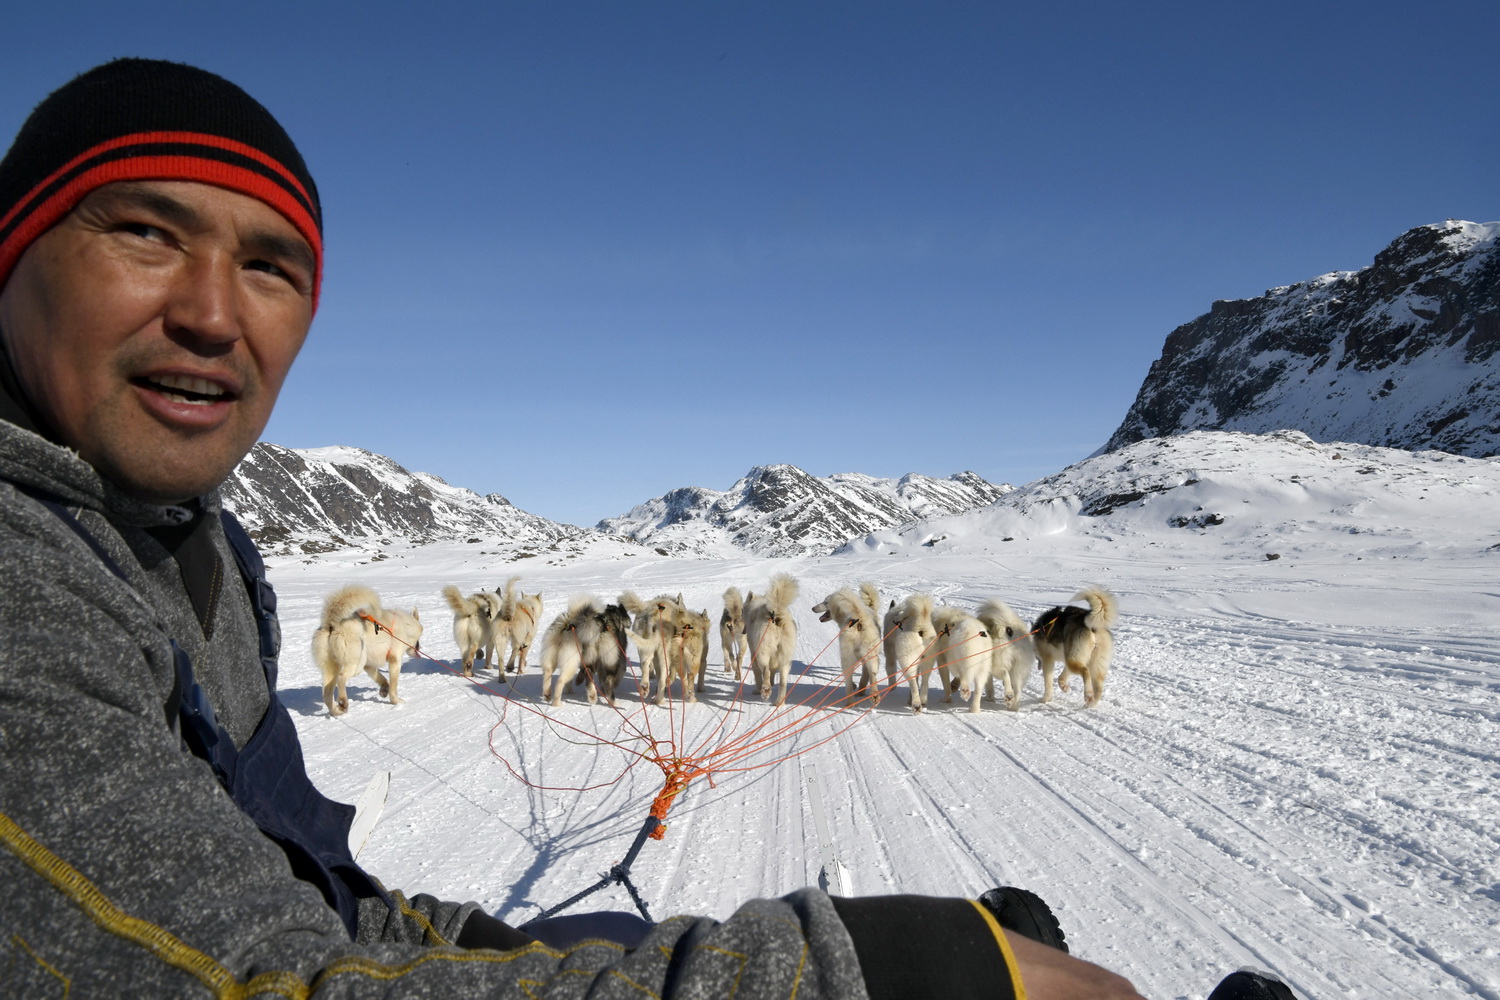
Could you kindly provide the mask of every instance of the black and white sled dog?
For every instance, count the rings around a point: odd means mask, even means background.
[[[921,712],[926,706],[928,675],[932,669],[936,631],[933,622],[933,597],[924,593],[909,596],[899,603],[892,601],[884,617],[882,628],[888,689],[892,689],[904,679],[909,685],[909,704],[914,712]]]
[[[779,707],[785,703],[788,693],[789,675],[797,637],[797,628],[791,607],[799,591],[798,582],[784,572],[773,577],[765,594],[753,597],[747,601],[745,609],[746,636],[751,658],[751,663],[758,690],[762,697],[770,697],[774,680],[780,686],[774,705]]]
[[[1058,687],[1066,693],[1071,674],[1078,674],[1084,678],[1085,705],[1092,706],[1101,701],[1113,651],[1112,627],[1117,618],[1117,602],[1113,595],[1100,588],[1084,588],[1074,595],[1072,601],[1087,601],[1089,610],[1070,605],[1053,607],[1041,615],[1034,624],[1034,643],[1045,685],[1043,702],[1050,702],[1053,696],[1054,677],[1052,667],[1053,663],[1062,663],[1056,679]]]
[[[979,712],[981,697],[987,685],[992,690],[991,655],[992,642],[985,626],[976,616],[960,608],[945,606],[933,611],[932,622],[936,631],[935,658],[947,702],[951,703],[955,692],[968,701],[970,712]]]
[[[724,607],[719,620],[719,627],[725,674],[732,672],[736,681],[742,680],[742,667],[746,652],[744,616],[744,600],[738,588],[731,586],[723,594]]]
[[[1007,708],[1018,711],[1021,694],[1031,674],[1036,658],[1035,646],[1025,623],[1009,606],[999,599],[989,599],[975,613],[988,631],[993,648],[991,652],[991,679],[987,685],[986,698],[993,700],[993,677],[999,677],[1002,682]]]
[[[857,594],[853,588],[840,588],[810,609],[820,616],[818,621],[835,623],[840,629],[838,636],[841,668],[847,696],[852,700],[856,691],[868,691],[873,704],[879,704],[881,691],[876,681],[881,647],[881,633],[877,615],[879,604],[879,593],[871,582],[860,583]],[[855,670],[860,669],[860,680],[856,688],[854,677]]]

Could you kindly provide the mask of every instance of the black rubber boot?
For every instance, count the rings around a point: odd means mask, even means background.
[[[1207,1000],[1296,1000],[1295,996],[1285,984],[1271,976],[1247,968],[1232,973],[1219,983],[1209,996]]]
[[[1065,953],[1069,952],[1064,933],[1050,907],[1036,894],[1028,890],[1006,886],[989,890],[979,897],[979,902],[992,912],[1001,927]]]

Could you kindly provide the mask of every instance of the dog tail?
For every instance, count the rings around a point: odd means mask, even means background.
[[[639,596],[632,591],[626,590],[619,595],[618,601],[632,617],[639,615],[646,605]]]
[[[1071,600],[1086,600],[1091,610],[1085,622],[1091,630],[1097,631],[1111,629],[1118,617],[1117,601],[1111,593],[1101,588],[1088,587],[1079,591]]]
[[[464,597],[456,585],[448,585],[443,588],[442,594],[457,618],[471,616],[478,612],[478,605],[476,601]]]
[[[877,612],[880,610],[879,603],[879,594],[877,589],[873,583],[867,581],[859,584],[858,590],[861,598],[865,604],[873,612]]]
[[[509,620],[513,618],[516,610],[516,585],[520,578],[519,576],[513,576],[506,580],[502,587],[497,587],[496,593],[500,598],[500,617]]]
[[[744,599],[737,587],[731,586],[723,594],[724,611],[731,617],[738,618],[743,615],[744,605]]]
[[[799,586],[796,580],[788,574],[780,573],[772,577],[767,593],[767,601],[770,606],[783,613],[787,612],[799,593]]]
[[[931,620],[933,615],[934,601],[931,595],[923,594],[915,594],[908,597],[905,602],[906,613],[903,617]]]
[[[331,626],[350,618],[361,612],[378,618],[382,615],[380,601],[373,589],[360,585],[348,585],[332,593],[326,598],[321,623],[324,627]]]
[[[981,606],[976,616],[985,623],[993,638],[1001,642],[1024,635],[1029,632],[1021,618],[1004,602],[998,599],[990,599]]]

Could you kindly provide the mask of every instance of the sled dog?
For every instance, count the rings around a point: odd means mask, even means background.
[[[847,697],[853,701],[856,691],[868,691],[874,705],[879,703],[880,691],[877,679],[881,641],[880,627],[876,616],[879,603],[878,592],[872,583],[860,583],[858,594],[848,586],[835,591],[810,609],[820,615],[819,621],[835,623],[840,629],[839,646],[841,669]],[[854,675],[856,669],[860,670],[860,680],[856,688]]]
[[[513,575],[497,592],[500,596],[499,616],[493,631],[494,641],[493,648],[497,669],[502,673],[524,673],[529,653],[538,629],[543,607],[541,592],[530,595],[517,591],[516,584],[521,577]],[[508,649],[503,669],[499,662],[501,647]]]
[[[725,673],[733,673],[736,681],[742,680],[742,666],[746,651],[744,637],[744,599],[737,587],[729,587],[723,594],[724,609],[720,618],[719,625]]]
[[[774,680],[779,679],[779,692],[774,704],[779,708],[787,699],[790,669],[796,643],[797,629],[790,608],[799,591],[798,583],[788,574],[777,574],[772,579],[766,594],[748,599],[745,610],[746,636],[750,652],[752,668],[760,695],[769,698]]]
[[[990,684],[992,692],[991,653],[992,643],[988,632],[978,618],[963,609],[945,606],[933,612],[933,624],[938,633],[935,647],[937,667],[945,693],[945,701],[951,703],[955,692],[969,701],[969,712],[979,712],[984,687]]]
[[[567,610],[554,618],[543,636],[541,661],[542,677],[541,697],[553,706],[558,706],[567,687],[577,678],[587,681],[585,668],[596,658],[600,633],[600,617],[603,605],[592,595],[578,595],[571,599]],[[597,701],[596,685],[589,683],[585,694],[590,704]]]
[[[410,613],[397,610],[383,610],[373,616],[378,620],[376,624],[367,623],[365,670],[378,682],[382,698],[388,696],[392,705],[400,704],[398,689],[401,667],[404,660],[420,653],[420,641],[424,628],[421,622],[418,609],[414,607]],[[379,669],[384,664],[389,678],[381,676]]]
[[[696,701],[696,694],[703,692],[709,637],[710,619],[705,610],[697,613],[683,608],[679,616],[677,630],[668,647],[668,658],[671,676],[680,680],[682,700],[689,702]]]
[[[990,599],[982,605],[976,615],[985,626],[993,646],[991,657],[991,678],[987,686],[987,698],[993,701],[993,677],[999,677],[1002,682],[1007,708],[1013,711],[1018,710],[1022,691],[1030,676],[1036,657],[1035,648],[1027,627],[1009,606],[999,599]]]
[[[616,692],[625,675],[628,662],[626,642],[630,624],[629,616],[622,604],[609,604],[598,614],[599,632],[591,668],[597,684],[611,707],[615,705]]]
[[[644,602],[629,590],[620,595],[620,604],[634,616],[630,636],[636,644],[641,665],[640,689],[643,703],[650,697],[655,680],[655,701],[659,705],[664,703],[671,678],[670,660],[673,641],[677,635],[680,621],[685,612],[680,593],[676,598],[663,594]]]
[[[1072,601],[1087,601],[1089,610],[1070,605],[1053,607],[1041,615],[1034,624],[1034,643],[1045,685],[1043,702],[1050,702],[1053,696],[1053,663],[1062,663],[1057,675],[1057,686],[1066,693],[1071,674],[1079,674],[1084,680],[1085,706],[1092,706],[1101,700],[1113,650],[1112,627],[1117,618],[1117,602],[1113,595],[1101,588],[1084,588],[1074,595]]]
[[[381,610],[378,596],[369,587],[350,585],[333,592],[326,598],[321,618],[312,640],[313,658],[321,673],[323,698],[331,716],[343,715],[348,709],[347,682],[356,672],[365,667],[367,661],[366,624],[360,614],[378,616]],[[377,670],[371,672],[380,680]]]
[[[473,664],[477,656],[483,652],[484,664],[488,664],[489,649],[487,644],[491,633],[491,624],[498,611],[498,600],[496,596],[483,591],[464,597],[455,585],[447,585],[441,592],[454,613],[454,637],[460,653],[464,677],[473,677]]]
[[[899,605],[893,600],[885,615],[882,628],[886,658],[887,690],[891,690],[903,679],[909,683],[909,704],[914,712],[920,712],[926,707],[928,675],[932,669],[936,631],[932,621],[933,598],[925,593],[908,596]]]

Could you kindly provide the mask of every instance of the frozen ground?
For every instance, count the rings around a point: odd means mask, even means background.
[[[886,599],[921,590],[966,608],[1000,595],[1028,619],[1089,583],[1113,589],[1122,608],[1114,670],[1102,706],[1085,710],[1079,688],[1044,706],[1035,674],[1018,714],[989,705],[977,716],[940,701],[921,717],[906,710],[904,688],[871,712],[823,712],[796,740],[762,752],[759,763],[843,733],[793,760],[695,781],[670,812],[665,840],[645,844],[633,876],[652,912],[726,915],[745,897],[783,893],[818,880],[820,851],[806,792],[810,771],[818,772],[839,858],[852,872],[854,892],[971,895],[1001,882],[1038,889],[1056,908],[1077,954],[1124,972],[1149,997],[1201,997],[1222,972],[1246,964],[1277,970],[1303,997],[1500,997],[1500,522],[1500,464],[1270,437],[1189,434],[1169,448],[1100,457],[1018,493],[1014,503],[865,540],[848,554],[814,559],[668,559],[601,546],[598,556],[498,564],[459,544],[341,553],[271,564],[284,611],[283,693],[297,720],[314,776],[332,796],[352,801],[375,770],[394,772],[389,804],[361,859],[390,885],[481,903],[517,923],[594,882],[630,845],[663,778],[650,763],[633,768],[621,750],[591,745],[536,711],[537,662],[509,688],[490,671],[469,683],[433,661],[408,661],[394,709],[360,676],[347,716],[326,715],[307,645],[324,592],[349,581],[375,585],[390,606],[422,608],[425,652],[446,660],[456,653],[440,587],[493,588],[514,572],[546,599],[545,622],[575,593],[678,593],[716,618],[725,586],[760,589],[780,569],[801,580],[798,699],[813,700],[836,673],[835,631],[807,609],[835,587],[871,579]],[[771,711],[760,699],[737,697],[714,641],[709,689],[698,705],[643,710],[633,693],[615,711],[571,698],[551,714],[558,722],[614,739],[625,717],[688,750],[745,734]],[[1146,494],[1104,515],[1078,516],[1094,497]],[[581,906],[630,909],[624,889],[612,886]]]

